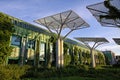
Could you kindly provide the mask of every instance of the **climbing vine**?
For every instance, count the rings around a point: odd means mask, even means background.
[[[1,64],[5,65],[7,60],[7,58],[10,54],[12,51],[12,47],[10,45],[10,36],[12,36],[13,31],[14,33],[13,27],[14,27],[12,23],[11,22],[10,18],[7,16],[1,13],[0,14],[0,64]]]

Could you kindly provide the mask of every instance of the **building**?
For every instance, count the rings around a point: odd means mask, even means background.
[[[3,13],[0,13],[1,14],[6,16],[10,18],[11,22],[14,24],[14,28],[13,28],[15,31],[12,35],[10,39],[11,42],[10,45],[11,46],[13,47],[13,50],[11,54],[8,58],[8,64],[18,64],[23,65],[25,64],[36,65],[34,64],[39,63],[41,65],[47,65],[47,64],[50,60],[52,64],[55,64],[56,57],[55,57],[56,55],[55,50],[55,46],[56,46],[54,42],[55,40],[55,38],[46,30],[32,24],[28,23],[24,21],[8,15]],[[87,53],[88,49],[89,48],[87,48],[83,45],[73,40],[67,38],[63,41],[69,45],[68,49],[69,53],[69,55],[72,55],[74,53],[73,49],[75,45],[76,46],[80,49],[82,50],[80,51],[86,51]],[[37,61],[39,62],[36,62]]]
[[[111,65],[115,64],[116,62],[115,57],[115,53],[111,51],[101,51],[104,53],[106,61],[106,64]]]

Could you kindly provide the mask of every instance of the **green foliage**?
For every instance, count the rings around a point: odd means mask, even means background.
[[[54,68],[39,68],[37,72],[35,72],[32,70],[27,72],[26,76],[24,77],[27,78],[31,77],[40,78],[44,78],[48,77],[46,78],[51,77],[62,77],[71,76],[75,76],[80,75],[81,72],[84,72],[88,70],[88,68],[83,65],[79,65],[75,66],[73,65],[69,65],[63,68],[57,68],[59,69],[52,67]]]
[[[26,71],[31,67],[26,65],[26,66],[10,65],[6,65],[8,66],[0,66],[0,79],[3,80],[20,80],[20,78],[26,74]]]
[[[109,67],[105,68],[101,68],[97,69],[99,68],[95,69],[97,68],[93,69],[94,68],[89,69],[89,70],[86,75],[87,77],[100,78],[99,80],[108,80],[106,79],[111,80],[119,80],[120,76],[119,78],[120,74],[120,71],[119,73],[120,69],[119,67],[119,69],[111,67],[112,68],[107,68]]]
[[[97,52],[99,63],[99,65],[105,65],[105,58],[103,54],[99,52]]]
[[[73,51],[74,49],[73,54],[72,56],[73,56],[72,62],[73,60],[72,64],[75,65],[79,64],[79,50],[78,46],[74,46],[74,47]]]
[[[52,34],[54,35],[50,37],[49,42],[55,43],[57,39],[57,38],[56,34]]]
[[[70,65],[71,60],[71,56],[67,54],[64,54],[64,66]]]
[[[28,78],[35,78],[39,80],[39,79],[44,78],[49,78],[48,80],[51,78],[55,77],[60,78],[68,77],[73,76],[85,77],[84,78],[86,77],[93,78],[96,80],[108,80],[106,79],[111,80],[119,80],[120,72],[120,68],[116,68],[110,67],[106,66],[108,67],[103,66],[105,67],[93,68],[89,68],[88,66],[84,65],[69,65],[63,68],[58,68],[60,69],[54,68],[55,67],[49,69],[47,68],[39,68],[37,72],[34,72],[33,69],[28,70],[26,74],[27,75],[23,77],[23,79],[26,78],[26,79]],[[32,80],[34,79],[30,79]]]
[[[64,42],[64,54],[67,54],[67,51],[69,47],[67,43]]]
[[[13,24],[12,24],[10,19],[5,15],[1,13],[0,14],[0,64],[5,64],[6,62],[7,57],[9,56],[12,51],[12,48],[10,46],[10,37],[14,31],[13,28],[14,27]]]
[[[56,63],[56,45],[57,35],[53,33],[51,37],[49,38],[49,42],[53,44],[53,49],[52,53],[53,51],[54,61],[49,63],[51,64],[47,66],[49,66],[49,67],[53,66],[57,66],[55,65]],[[49,54],[48,56],[50,59],[51,54]]]
[[[50,78],[52,77],[48,78],[41,78],[37,79],[33,78],[29,79],[31,78],[23,79],[24,80],[97,80],[94,78],[83,77],[77,76],[72,76],[68,77],[54,77]]]
[[[83,60],[82,58],[83,61],[83,64],[90,65],[91,60],[90,53],[90,52],[86,50],[87,51],[82,51]]]
[[[69,47],[67,43],[64,42],[64,66],[66,66],[70,64],[71,60],[71,56],[68,51]]]
[[[120,68],[120,64],[115,64],[111,66],[115,67],[113,68]]]

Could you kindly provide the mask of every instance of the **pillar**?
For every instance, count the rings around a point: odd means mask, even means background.
[[[49,60],[49,54],[50,54],[49,50],[50,52],[49,47],[49,43],[47,38],[46,44],[45,48],[46,46],[45,51],[45,66],[48,66]]]
[[[93,51],[93,49],[90,49],[91,57],[91,62],[92,68],[95,68],[96,67],[95,63],[95,59]]]
[[[60,66],[63,67],[64,65],[64,49],[63,44],[63,40],[61,38],[60,43]]]
[[[63,40],[59,38],[56,43],[56,67],[58,67],[59,68],[64,66],[64,52],[63,48],[64,50],[63,45]]]
[[[24,55],[26,47],[25,46],[26,42],[26,38],[24,37],[22,37],[22,39],[21,44],[22,42],[21,47],[20,60],[20,65],[23,65],[24,63]]]
[[[40,47],[40,41],[38,40],[36,40],[35,47],[35,52],[34,61],[34,65],[36,69],[39,67],[39,59]]]
[[[59,38],[56,42],[56,67],[60,68],[60,40]]]

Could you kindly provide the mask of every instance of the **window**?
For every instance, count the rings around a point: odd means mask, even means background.
[[[35,49],[35,41],[33,40],[28,40],[28,48]]]
[[[53,44],[50,44],[50,53],[53,53]]]
[[[21,38],[21,37],[14,35],[13,34],[11,41],[11,45],[20,46]]]
[[[18,59],[19,58],[20,48],[18,47],[14,47],[12,51],[10,56],[8,57],[11,58],[17,58]]]
[[[40,61],[45,61],[45,43],[41,43],[40,46],[40,56],[39,54]]]
[[[16,25],[19,23],[15,20],[14,23]]]

